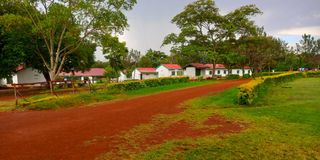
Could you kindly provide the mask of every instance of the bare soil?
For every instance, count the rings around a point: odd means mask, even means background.
[[[150,122],[153,116],[160,114],[172,114],[181,112],[183,110],[177,107],[184,101],[201,96],[207,95],[211,93],[220,92],[226,89],[248,82],[250,80],[236,80],[234,81],[226,81],[222,83],[202,86],[150,95],[127,100],[110,102],[109,103],[99,104],[94,107],[75,108],[58,110],[15,112],[6,112],[0,113],[0,159],[5,160],[57,160],[55,159],[64,160],[80,160],[93,159],[100,154],[108,151],[114,144],[110,143],[111,138],[138,125]],[[182,127],[175,129],[170,129],[163,132],[167,133],[176,130],[184,136],[181,130],[189,127],[181,121]],[[105,139],[99,143],[95,143],[87,145],[88,140],[98,139],[100,138]],[[238,131],[237,126],[229,126],[231,131]],[[207,122],[210,126],[211,119]],[[226,124],[221,121],[222,126]],[[221,128],[221,133],[225,130]]]

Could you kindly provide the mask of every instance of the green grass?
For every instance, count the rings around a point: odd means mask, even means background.
[[[45,94],[33,96],[25,99],[21,99],[19,102],[19,105],[16,109],[11,103],[7,106],[0,106],[0,111],[6,111],[15,109],[22,110],[34,110],[55,109],[78,106],[83,106],[88,105],[92,103],[101,102],[119,99],[125,99],[151,94],[185,88],[198,86],[216,83],[221,82],[214,80],[209,80],[205,81],[195,81],[184,83],[180,83],[155,87],[150,87],[131,91],[123,92],[118,92],[98,91],[91,93],[88,92],[84,93],[69,94],[63,95],[57,97],[49,94]],[[10,103],[5,103],[8,104]]]
[[[136,96],[150,94],[166,91],[177,90],[175,89],[186,88],[198,86],[209,84],[217,83],[220,81],[212,80],[205,80],[203,81],[193,81],[186,83],[180,83],[168,85],[156,87],[152,87],[140,89],[138,90],[129,91],[125,94],[132,96]]]
[[[187,102],[184,106],[185,110],[181,113],[173,115],[160,115],[154,118],[152,122],[147,124],[143,124],[143,130],[138,127],[122,135],[130,140],[130,146],[135,145],[134,149],[124,145],[99,157],[102,159],[108,159],[122,154],[115,154],[126,152],[126,159],[148,159],[152,160],[163,159],[184,159],[188,160],[219,159],[320,159],[320,78],[307,78],[296,80],[292,82],[269,88],[265,96],[261,98],[259,104],[251,106],[240,106],[235,103],[236,96],[238,92],[237,88],[230,89],[218,95],[200,98]],[[247,129],[238,134],[210,135],[195,139],[189,138],[177,140],[169,140],[162,144],[150,146],[146,149],[139,147],[139,143],[143,143],[144,138],[151,132],[160,130],[164,127],[181,120],[188,121],[197,128],[202,127],[200,124],[214,114],[218,114],[231,120],[237,121],[246,124]]]

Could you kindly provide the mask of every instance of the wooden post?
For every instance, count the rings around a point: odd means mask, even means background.
[[[75,94],[75,90],[74,81],[72,79],[71,81],[73,92],[73,94]]]
[[[14,83],[13,87],[14,85],[14,90],[15,102],[16,107],[18,104],[18,99],[17,94],[16,85]]]
[[[89,78],[88,82],[90,93],[92,92],[91,83],[90,79]]]

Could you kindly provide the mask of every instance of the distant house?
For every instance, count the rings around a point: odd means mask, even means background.
[[[75,77],[76,79],[83,80],[89,80],[93,83],[96,83],[99,79],[104,77],[105,69],[103,68],[91,68],[87,71],[83,71],[85,72],[80,71],[70,72],[62,72],[58,75],[60,76],[67,80],[71,79],[71,77]]]
[[[212,75],[213,64],[206,64],[196,63],[192,63],[184,67],[185,71],[184,70],[185,75],[191,78],[194,78],[199,76],[206,77],[211,77]],[[218,76],[224,77],[228,75],[229,73],[228,69],[222,64],[216,64],[215,69],[215,75]],[[249,74],[251,75],[252,73],[250,69],[250,67],[246,66],[244,69],[244,73],[241,72],[243,72],[242,69],[231,69],[230,75],[231,74],[239,74],[237,75],[242,76],[245,74]]]
[[[13,84],[30,83],[46,82],[46,80],[42,73],[39,71],[30,67],[26,67],[23,65],[19,65],[16,69],[16,74],[15,72],[12,76],[12,81],[11,79],[7,79],[7,84],[11,83]]]
[[[118,79],[119,82],[122,82],[127,80],[128,79],[126,75],[127,74],[125,74],[122,72],[120,72],[120,77]]]
[[[184,69],[184,75],[190,77],[190,78],[194,78],[200,76],[205,76],[206,74],[210,74],[210,71],[208,69],[211,67],[207,64],[196,63],[192,63],[190,64],[185,66]]]
[[[162,64],[158,67],[157,67],[156,71],[158,72],[158,76],[159,78],[164,77],[181,76],[183,76],[183,70],[180,65],[176,64]]]
[[[135,80],[142,80],[146,79],[157,78],[158,76],[158,72],[157,74],[156,68],[136,68],[132,73],[132,79]]]

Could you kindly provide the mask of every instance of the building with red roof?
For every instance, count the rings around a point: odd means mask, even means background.
[[[161,65],[157,67],[158,76],[159,78],[162,77],[170,77],[179,76],[183,76],[183,70],[181,66],[177,64],[161,64]]]
[[[136,68],[132,73],[132,79],[135,80],[141,80],[148,79],[157,78],[158,76],[158,71],[157,73],[156,68]]]
[[[103,68],[90,68],[89,70],[83,71],[66,72],[62,72],[58,75],[64,78],[66,80],[70,79],[70,77],[75,77],[76,79],[83,80],[87,79],[94,83],[99,79],[103,77],[104,77],[105,71],[105,69]]]
[[[185,66],[184,69],[185,70],[184,72],[186,76],[193,78],[200,76],[207,77],[211,77],[213,72],[213,64],[212,64],[192,63],[190,64]],[[230,74],[239,74],[237,75],[242,76],[245,74],[252,74],[250,68],[251,67],[245,66],[243,70],[241,69],[235,68],[228,70],[225,66],[224,64],[216,64],[215,67],[215,75],[218,76],[224,77],[228,75],[230,71]]]

